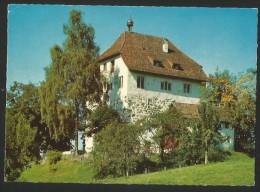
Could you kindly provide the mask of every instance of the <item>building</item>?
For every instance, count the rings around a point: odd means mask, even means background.
[[[118,111],[126,122],[134,122],[139,119],[150,114],[155,109],[159,109],[163,110],[173,103],[198,104],[201,93],[201,89],[206,83],[207,77],[201,65],[190,58],[173,44],[171,41],[166,38],[158,37],[132,32],[133,22],[131,19],[127,22],[129,30],[122,33],[110,48],[100,55],[98,62],[101,72],[106,78],[110,85],[103,89],[109,89],[108,93],[109,97],[109,105]]]
[[[127,23],[128,31],[123,32],[110,48],[100,55],[97,61],[100,67],[100,71],[103,75],[108,83],[104,83],[104,92],[108,92],[108,104],[113,108],[117,110],[125,122],[131,123],[150,115],[154,112],[166,110],[170,105],[174,105],[187,116],[198,116],[198,106],[202,90],[202,87],[206,86],[207,77],[201,65],[194,61],[174,45],[170,40],[166,38],[137,33],[132,31],[133,22],[130,18]],[[86,147],[86,152],[91,151],[93,138],[87,138]]]

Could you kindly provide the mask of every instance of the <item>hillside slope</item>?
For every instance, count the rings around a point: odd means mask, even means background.
[[[172,169],[151,173],[132,176],[125,178],[113,178],[102,180],[95,180],[92,178],[93,174],[91,167],[75,161],[60,161],[56,166],[57,170],[53,173],[48,172],[48,165],[37,165],[23,172],[18,181],[37,182],[58,182],[81,183],[106,183],[141,184],[161,184],[184,185],[250,185],[250,186],[254,185],[254,158],[250,158],[243,154],[239,153],[232,153],[232,155],[228,161],[206,165],[198,165],[187,167]]]

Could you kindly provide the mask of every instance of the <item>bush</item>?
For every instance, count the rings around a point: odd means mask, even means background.
[[[199,148],[198,147],[182,148],[178,148],[178,147],[168,153],[165,154],[165,164],[167,168],[182,167],[189,166],[202,163],[204,159],[204,155],[203,151]]]
[[[50,150],[52,151],[48,151],[47,154],[47,161],[49,165],[56,164],[60,159],[61,161],[62,154],[61,152],[54,150]]]
[[[154,160],[155,159],[151,157],[149,158],[143,153],[142,155],[141,153],[139,160],[137,162],[136,171],[133,173],[141,174],[139,173],[144,173],[157,171],[160,170],[159,167],[159,163]]]
[[[226,160],[228,156],[232,155],[231,154],[231,153],[227,151],[223,151],[222,149],[218,148],[214,147],[216,148],[210,148],[209,151],[208,156],[209,162],[221,162]]]

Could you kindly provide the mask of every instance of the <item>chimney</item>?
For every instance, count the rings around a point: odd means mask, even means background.
[[[163,40],[163,44],[162,48],[165,53],[168,53],[168,43],[164,38]]]

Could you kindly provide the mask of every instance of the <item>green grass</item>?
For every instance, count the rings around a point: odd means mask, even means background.
[[[112,178],[96,181],[94,183],[109,183],[132,184],[161,184],[184,185],[247,185],[254,186],[254,158],[250,158],[243,154],[239,153],[232,153],[232,155],[227,161],[205,165],[198,165],[187,167],[166,170],[147,174],[135,175],[135,176],[116,178]],[[49,173],[47,165],[39,165],[25,171],[19,179],[19,181],[42,182],[73,182],[90,183],[94,182],[92,178],[93,173],[92,168],[78,162],[65,161],[57,162],[57,169],[55,173]]]
[[[58,162],[56,165],[51,165],[57,170],[54,172],[49,171],[49,167],[47,164],[41,165],[36,165],[24,171],[18,180],[18,181],[25,182],[42,182],[69,183],[92,183],[93,181],[93,171],[91,167],[77,161],[63,160]]]

